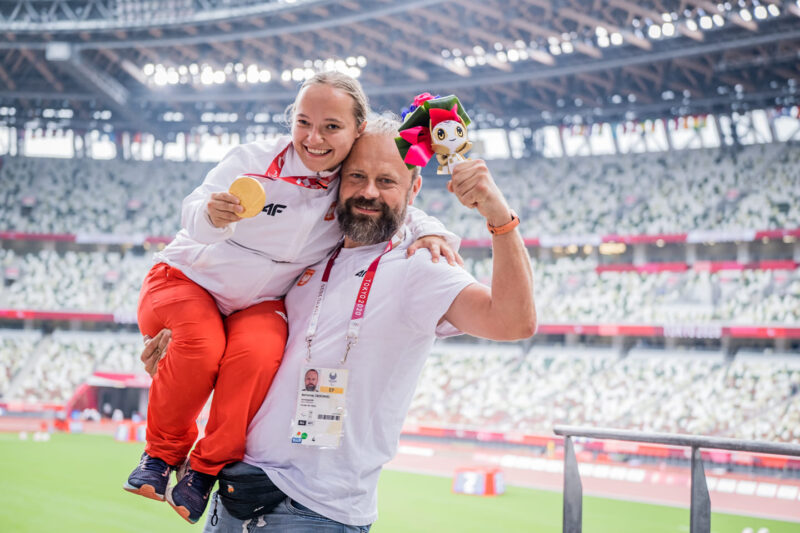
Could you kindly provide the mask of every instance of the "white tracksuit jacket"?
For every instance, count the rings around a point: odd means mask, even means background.
[[[211,193],[227,191],[234,180],[242,174],[265,174],[274,158],[292,141],[288,135],[275,140],[250,143],[233,148],[217,166],[211,170],[202,184],[183,200],[181,229],[171,243],[155,256],[156,262],[164,262],[180,270],[214,297],[221,312],[226,315],[264,301],[281,298],[304,269],[324,258],[343,237],[335,217],[328,216],[338,195],[338,180],[332,181],[327,189],[310,189],[283,181],[258,178],[266,193],[266,209],[254,217],[240,220],[222,228],[214,228],[206,212]],[[438,220],[410,206],[406,222],[416,236],[436,234],[445,237],[450,245],[457,247],[460,242],[457,236],[447,231]],[[307,169],[293,148],[289,146],[281,176],[308,176],[316,174]],[[329,176],[332,172],[321,172],[319,176]]]

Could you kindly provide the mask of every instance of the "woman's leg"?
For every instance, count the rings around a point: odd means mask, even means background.
[[[191,455],[190,461],[191,469],[214,476],[228,463],[239,461],[244,457],[247,426],[262,404],[282,359],[288,331],[283,301],[266,301],[235,313],[225,319],[227,344],[221,361],[205,435],[197,444]]]
[[[150,456],[159,458],[172,466],[181,464],[197,438],[198,432],[196,420],[215,384],[226,342],[222,318],[212,296],[204,289],[189,279],[179,270],[162,263],[153,267],[144,282],[140,296],[138,315],[140,330],[145,334],[153,336],[164,327],[172,330],[172,338],[165,357],[159,362],[157,372],[150,387],[145,451]]]

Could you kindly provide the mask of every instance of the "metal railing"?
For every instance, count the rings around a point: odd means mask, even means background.
[[[691,447],[691,480],[690,533],[709,533],[711,509],[709,495],[700,450],[707,449],[740,451],[800,457],[800,444],[774,443],[682,434],[654,433],[615,429],[557,425],[554,429],[554,433],[564,437],[564,471],[563,514],[562,533],[582,533],[582,486],[573,444],[572,437],[579,437],[651,443]]]

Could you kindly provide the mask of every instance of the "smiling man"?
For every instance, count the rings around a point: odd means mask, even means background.
[[[285,299],[291,328],[284,358],[264,403],[249,427],[245,461],[223,470],[206,525],[206,532],[270,532],[367,531],[377,517],[377,483],[382,466],[395,455],[402,425],[424,363],[438,332],[462,332],[496,340],[514,340],[532,336],[536,326],[532,272],[529,257],[517,229],[519,220],[507,204],[483,161],[470,159],[456,166],[448,187],[464,205],[478,210],[486,219],[493,243],[493,275],[491,288],[480,284],[460,267],[431,262],[425,250],[406,260],[406,250],[413,241],[401,221],[422,185],[418,169],[408,171],[394,143],[399,123],[380,118],[370,121],[364,134],[357,140],[342,169],[337,218],[345,236],[344,243],[292,288]],[[313,368],[319,377],[314,391],[307,390],[305,376]]]

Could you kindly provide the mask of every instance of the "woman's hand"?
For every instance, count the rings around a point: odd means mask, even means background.
[[[219,192],[217,193],[212,193],[210,199],[207,204],[207,212],[210,220],[213,225],[218,228],[225,228],[228,224],[241,220],[237,213],[241,213],[245,210],[240,204],[239,198],[227,192]]]
[[[431,254],[433,262],[438,262],[441,256],[444,256],[450,265],[458,264],[463,266],[463,260],[459,254],[453,250],[443,237],[435,235],[428,235],[420,238],[410,245],[407,251],[407,257],[412,256],[418,249],[425,248],[429,250]]]

